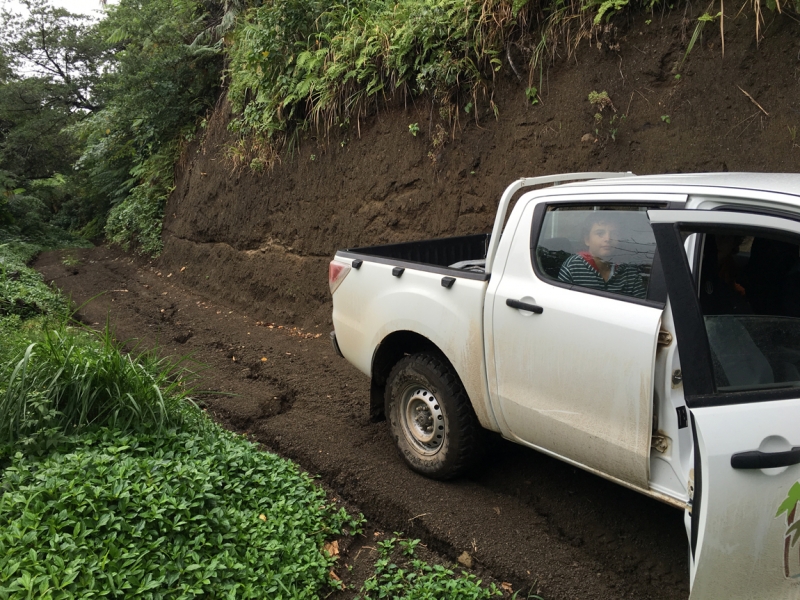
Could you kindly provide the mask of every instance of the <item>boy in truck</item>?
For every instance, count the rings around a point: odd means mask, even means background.
[[[583,287],[640,298],[646,298],[646,289],[637,268],[633,265],[613,263],[613,256],[618,251],[619,231],[619,224],[612,211],[598,211],[590,212],[584,223],[583,240],[587,250],[579,252],[566,260],[561,267],[558,277],[560,281]]]

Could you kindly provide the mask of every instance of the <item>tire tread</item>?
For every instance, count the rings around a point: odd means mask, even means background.
[[[455,414],[448,414],[449,426],[451,430],[455,428],[459,431],[459,443],[452,448],[441,468],[434,473],[424,472],[426,476],[436,479],[451,479],[464,473],[483,455],[484,431],[475,414],[470,401],[457,374],[441,357],[427,351],[404,357],[393,368],[386,387],[386,415],[390,416],[391,390],[391,383],[398,372],[410,366],[427,368],[438,377],[443,388],[442,393],[450,395],[455,406]],[[409,463],[411,467],[420,472],[413,464]],[[448,413],[454,412],[448,409]]]

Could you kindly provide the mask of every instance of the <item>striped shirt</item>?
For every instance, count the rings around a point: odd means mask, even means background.
[[[594,265],[592,258],[588,253],[583,252],[570,257],[563,263],[559,272],[558,279],[561,281],[583,287],[644,299],[646,295],[646,290],[636,266],[625,264],[621,265],[613,264],[608,282],[604,280]]]

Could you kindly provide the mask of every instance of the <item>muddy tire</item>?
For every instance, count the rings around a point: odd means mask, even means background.
[[[392,437],[401,456],[414,471],[434,479],[449,479],[461,474],[473,464],[483,452],[483,433],[459,378],[452,368],[439,357],[428,353],[420,353],[405,357],[396,364],[390,374],[386,385],[385,412]]]

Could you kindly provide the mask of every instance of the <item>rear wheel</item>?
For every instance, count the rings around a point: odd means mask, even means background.
[[[483,431],[473,411],[469,400],[457,375],[440,357],[426,352],[408,356],[399,361],[392,370],[386,386],[385,410],[391,433],[400,454],[412,469],[431,478],[444,479],[455,477],[466,470],[482,452]]]

